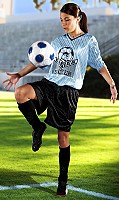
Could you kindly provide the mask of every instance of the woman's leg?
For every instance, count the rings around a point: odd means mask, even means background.
[[[57,195],[61,196],[65,196],[67,193],[66,187],[67,183],[68,175],[68,170],[70,159],[70,151],[69,136],[69,132],[65,132],[65,131],[58,130],[58,136],[59,150],[60,148],[59,155],[59,173],[58,182]]]
[[[36,99],[36,95],[34,90],[32,86],[27,84],[25,85],[24,85],[16,89],[15,94],[16,102],[17,100],[19,110],[20,110],[34,130],[37,131],[39,130],[40,122],[40,121],[37,115],[36,114],[34,105],[32,101],[34,99]]]
[[[33,132],[32,134],[33,138],[32,146],[32,150],[35,151],[39,150],[40,147],[42,143],[42,136],[46,128],[46,127],[45,123],[41,122],[38,117],[36,113],[34,104],[33,104],[32,100],[37,100],[36,94],[32,86],[28,84],[26,84],[16,89],[15,94],[16,102],[17,100],[19,110],[20,110],[28,122],[32,127],[34,131]]]
[[[28,84],[25,84],[25,85],[18,87],[15,91],[15,97],[17,102],[21,104],[26,102],[30,100],[37,99],[36,94],[32,86]]]

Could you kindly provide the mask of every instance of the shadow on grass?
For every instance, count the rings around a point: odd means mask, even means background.
[[[111,119],[119,116],[118,114],[113,114],[115,115],[110,115],[98,117],[95,119],[90,119],[90,115],[88,119],[75,119],[75,123],[74,121],[75,126],[73,126],[73,129],[77,129],[77,128],[81,129],[92,128],[102,128],[100,127],[106,128],[119,127],[118,124],[114,124]],[[26,124],[27,127],[25,128],[30,127],[28,123],[24,117],[20,115],[21,116],[17,115],[9,116],[0,115],[0,126],[6,128],[6,129],[9,128],[16,129],[16,127],[22,129],[23,129]],[[45,117],[45,115],[41,115],[39,118],[42,120],[40,121],[44,121]],[[105,120],[109,120],[110,118],[110,121],[106,122],[103,121]],[[92,114],[91,116],[93,116]]]
[[[75,136],[79,135],[79,138],[73,137],[72,136],[72,141],[80,144],[83,143],[83,140],[80,140],[81,135],[83,138],[84,136],[85,142],[88,141],[90,136],[90,139],[96,137],[97,135],[98,139],[101,137],[105,136],[105,138],[111,135],[116,133],[116,132],[112,130],[116,130],[119,126],[118,124],[114,124],[111,119],[114,117],[116,117],[119,115],[109,115],[104,117],[100,117],[96,119],[76,119],[72,127],[71,134],[71,135]],[[17,116],[13,115],[15,116],[0,116],[0,130],[1,134],[0,135],[0,139],[4,138],[4,141],[1,142],[5,145],[6,144],[9,146],[20,146],[24,147],[30,145],[32,139],[31,138],[32,128],[30,127],[28,123],[23,116]],[[57,136],[57,131],[56,129],[49,126],[47,126],[46,132],[43,137],[47,137],[44,144],[46,146],[50,146],[56,144]],[[45,115],[41,115],[41,121],[43,121]],[[52,136],[50,139],[50,135],[54,135],[52,139]],[[108,119],[110,119],[108,123],[107,122]],[[102,119],[104,118],[105,120]],[[108,132],[106,131],[109,130]]]
[[[3,186],[11,186],[22,185],[26,185],[39,184],[41,183],[36,182],[32,177],[33,176],[41,177],[41,182],[42,184],[42,178],[43,176],[47,178],[47,177],[54,178],[54,176],[43,174],[34,173],[23,171],[19,171],[4,169],[0,169],[0,185]],[[37,187],[36,188],[39,190],[44,191],[53,195],[55,195],[55,192],[51,189],[44,187],[39,187],[41,186]],[[35,189],[35,185],[34,187]]]
[[[73,181],[74,186],[78,187],[77,186],[77,182],[81,183],[80,184],[80,187],[84,189],[91,190],[96,192],[100,192],[106,194],[119,197],[119,188],[118,190],[119,182],[119,162],[117,161],[118,162],[108,163],[93,164],[95,163],[91,164],[93,165],[86,163],[85,167],[80,166],[76,165],[72,165],[71,168],[72,168],[72,172],[75,173],[75,178]],[[77,169],[77,170],[74,169],[78,168]],[[80,170],[80,175],[79,173]],[[72,175],[73,177],[73,174]]]

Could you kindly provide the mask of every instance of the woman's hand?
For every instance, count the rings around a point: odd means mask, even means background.
[[[111,100],[114,104],[117,98],[117,94],[118,96],[117,90],[115,85],[111,86],[110,85],[111,96],[110,102]]]
[[[100,73],[110,86],[111,96],[110,102],[111,100],[114,104],[117,98],[117,94],[118,95],[116,87],[114,81],[111,76],[106,66],[106,64],[102,69],[101,67]]]
[[[16,86],[16,84],[19,80],[21,77],[19,73],[13,74],[7,72],[6,74],[11,77],[9,78],[4,81],[3,81],[2,85],[3,84],[7,83],[4,88],[7,88],[7,90],[11,90],[10,89],[14,84],[14,90]]]

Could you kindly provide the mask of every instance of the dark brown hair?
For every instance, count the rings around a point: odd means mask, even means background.
[[[61,12],[74,16],[76,19],[76,17],[80,17],[81,19],[79,23],[81,30],[85,33],[89,32],[88,31],[87,18],[87,17],[85,13],[81,11],[80,7],[76,4],[74,3],[67,3],[64,5],[63,6],[60,11]]]

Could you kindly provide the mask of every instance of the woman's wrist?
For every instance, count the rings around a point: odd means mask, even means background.
[[[23,77],[19,74],[21,73],[16,73],[16,74],[19,78]]]
[[[116,87],[114,81],[111,85],[110,83],[110,88],[113,89]]]

